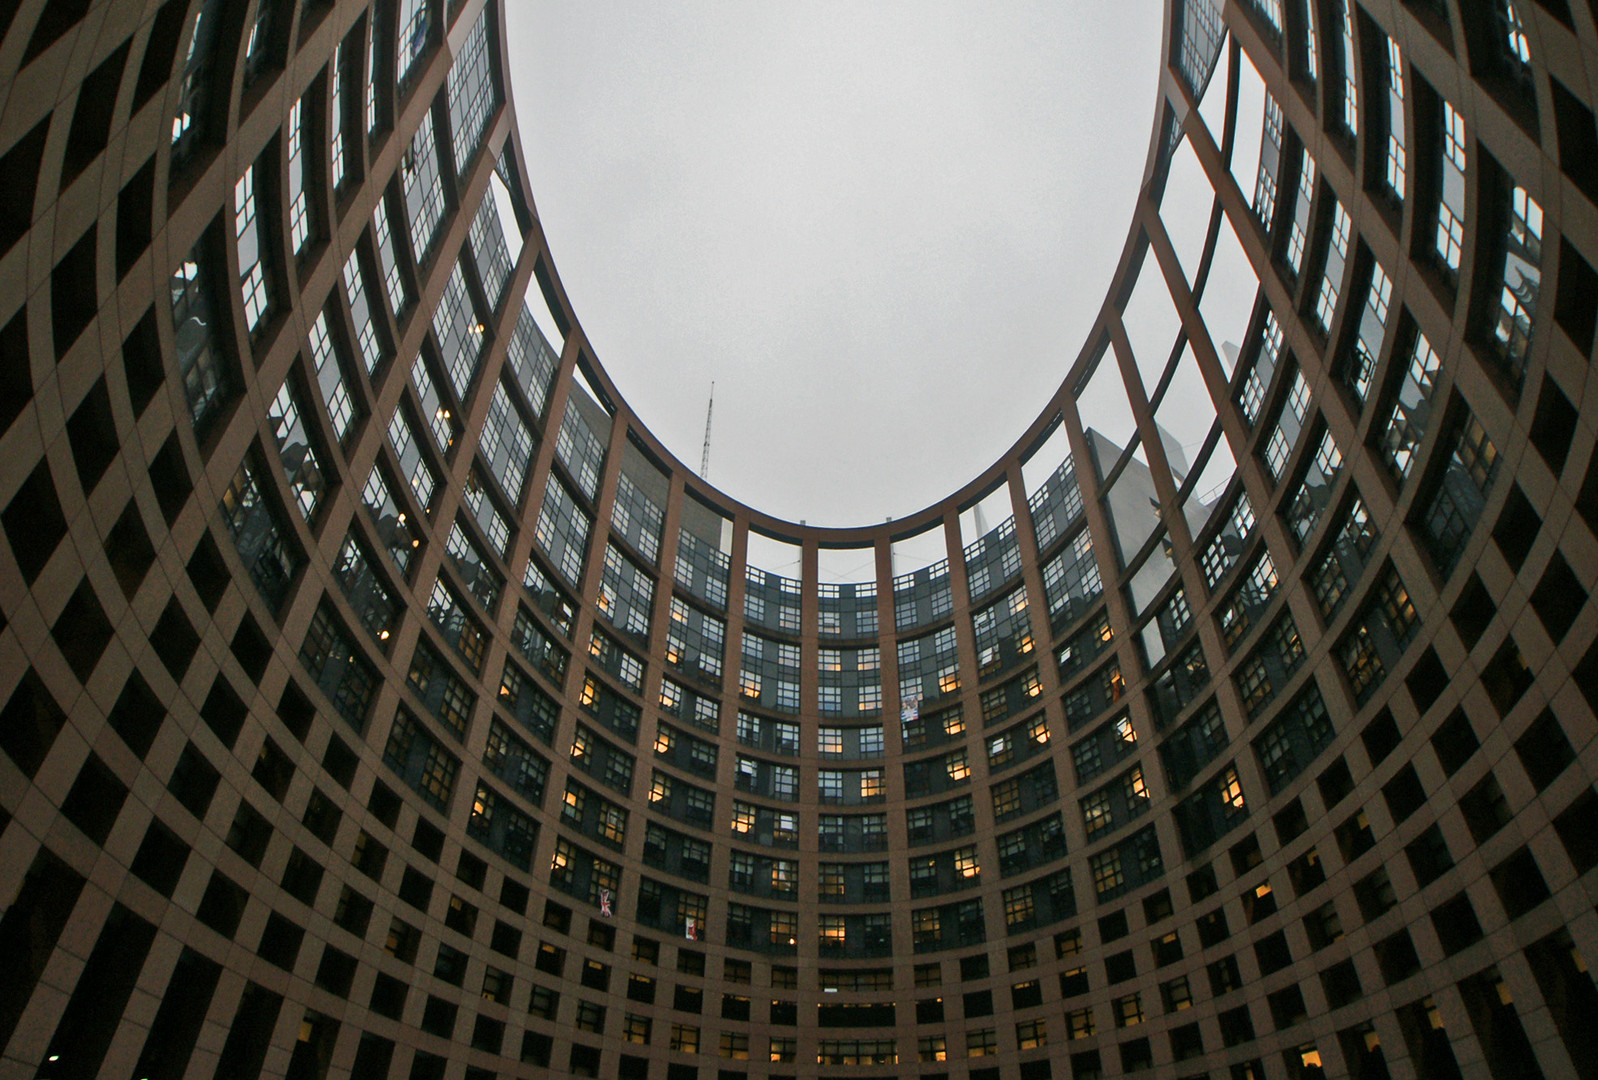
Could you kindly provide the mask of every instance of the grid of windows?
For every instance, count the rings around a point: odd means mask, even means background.
[[[1075,916],[1069,876],[1089,871],[1101,904],[1099,943],[1112,951],[1120,913],[1111,905],[1165,872],[1152,821],[1165,812],[1175,816],[1190,897],[1221,893],[1207,912],[1237,916],[1232,878],[1218,886],[1199,856],[1229,830],[1234,878],[1257,862],[1243,786],[1257,774],[1279,798],[1270,808],[1281,843],[1312,829],[1312,847],[1286,867],[1295,898],[1325,881],[1316,852],[1336,844],[1347,862],[1382,844],[1382,859],[1396,857],[1395,841],[1376,834],[1333,747],[1332,717],[1352,717],[1373,768],[1398,744],[1378,690],[1416,698],[1398,719],[1428,736],[1446,773],[1471,754],[1481,720],[1471,710],[1493,705],[1516,737],[1526,718],[1509,707],[1540,675],[1496,632],[1485,640],[1496,654],[1461,677],[1480,680],[1485,695],[1461,687],[1462,704],[1450,717],[1435,716],[1424,706],[1440,684],[1419,613],[1451,622],[1463,641],[1495,628],[1494,595],[1482,597],[1504,575],[1484,572],[1457,594],[1445,585],[1484,518],[1504,447],[1518,451],[1528,441],[1557,474],[1568,450],[1579,472],[1589,449],[1580,435],[1592,425],[1568,421],[1553,379],[1534,366],[1533,339],[1550,347],[1550,374],[1558,374],[1553,353],[1584,344],[1589,273],[1578,255],[1587,238],[1559,234],[1575,227],[1569,200],[1556,200],[1536,174],[1520,187],[1498,164],[1526,156],[1496,144],[1505,137],[1492,123],[1471,132],[1479,141],[1468,148],[1462,115],[1437,96],[1428,81],[1405,86],[1404,58],[1380,26],[1386,10],[1360,11],[1367,75],[1381,83],[1383,47],[1387,86],[1368,86],[1364,127],[1359,125],[1352,15],[1359,9],[1345,0],[1285,13],[1272,0],[1249,0],[1282,41],[1292,72],[1283,73],[1271,45],[1251,62],[1268,84],[1264,105],[1267,144],[1261,156],[1260,190],[1278,227],[1268,235],[1272,256],[1304,276],[1285,327],[1259,299],[1250,324],[1258,342],[1232,383],[1252,454],[1234,483],[1203,499],[1205,518],[1187,531],[1197,533],[1201,579],[1220,595],[1212,605],[1186,566],[1180,579],[1136,600],[1146,624],[1120,648],[1110,627],[1126,618],[1124,597],[1103,606],[1101,582],[1088,528],[1103,528],[1096,502],[1112,478],[1068,459],[1027,501],[1037,542],[1034,550],[1007,521],[963,552],[972,597],[954,601],[946,563],[894,579],[895,654],[885,666],[876,636],[876,581],[843,586],[810,580],[817,532],[802,529],[807,580],[740,573],[748,523],[732,508],[712,509],[727,520],[711,521],[705,509],[721,504],[692,479],[685,497],[679,465],[672,462],[642,466],[649,439],[629,443],[626,461],[588,463],[565,413],[558,432],[543,415],[553,389],[560,400],[577,401],[566,370],[524,306],[507,343],[504,381],[495,381],[490,396],[468,405],[480,363],[488,356],[482,313],[504,303],[512,266],[497,208],[467,205],[471,186],[439,176],[433,124],[446,122],[457,164],[505,150],[483,145],[499,99],[493,60],[494,23],[453,28],[447,100],[407,102],[399,87],[424,73],[435,89],[449,59],[440,20],[458,5],[402,0],[344,18],[310,5],[303,14],[304,33],[291,34],[286,2],[259,2],[235,19],[217,0],[163,6],[152,13],[153,26],[140,26],[130,56],[142,66],[123,88],[140,102],[161,91],[164,110],[176,105],[171,184],[187,207],[172,234],[193,235],[192,223],[206,225],[207,236],[170,277],[170,296],[148,296],[140,275],[124,275],[123,243],[138,240],[138,229],[122,225],[144,215],[136,187],[125,192],[116,209],[117,236],[100,227],[101,248],[117,247],[117,293],[133,313],[154,304],[118,357],[126,376],[105,379],[112,419],[97,433],[95,409],[71,413],[74,381],[62,377],[64,440],[30,471],[23,431],[53,431],[48,423],[17,424],[15,470],[21,493],[6,507],[6,541],[30,590],[67,590],[71,599],[39,605],[60,621],[41,629],[60,648],[8,690],[2,748],[28,776],[52,753],[49,776],[58,774],[62,752],[49,750],[59,704],[74,701],[93,675],[109,725],[142,759],[140,728],[164,722],[147,699],[183,682],[181,697],[204,703],[197,716],[227,750],[238,741],[251,782],[228,765],[227,790],[261,790],[284,805],[289,778],[303,777],[306,827],[332,854],[340,877],[348,854],[364,891],[396,886],[400,904],[425,911],[427,886],[448,880],[447,865],[433,870],[446,846],[463,883],[444,917],[444,929],[459,934],[466,909],[506,909],[489,947],[504,956],[517,956],[524,919],[540,917],[515,872],[554,852],[548,881],[581,904],[545,894],[543,880],[533,881],[551,942],[535,953],[538,976],[554,984],[579,981],[598,999],[610,975],[610,953],[631,946],[626,1037],[647,1045],[652,1035],[654,967],[668,949],[635,930],[653,929],[688,942],[675,950],[684,978],[672,1005],[687,1015],[678,1044],[686,1053],[718,1047],[733,1060],[745,1058],[748,1037],[712,1026],[702,1033],[693,1015],[701,1010],[707,956],[692,941],[709,938],[728,981],[752,983],[762,961],[719,956],[721,948],[804,951],[795,943],[817,932],[823,950],[862,957],[872,948],[891,950],[891,922],[909,920],[915,946],[917,987],[940,984],[945,960],[959,959],[962,979],[974,984],[962,1018],[986,1010],[986,950],[976,949],[990,932],[1013,936],[1013,968],[1042,927]],[[726,818],[716,816],[716,789],[708,778],[702,789],[678,775],[717,776],[723,704],[738,716],[732,783],[749,793],[735,802],[731,820],[737,842],[753,850],[732,853],[728,880],[798,904],[815,868],[816,896],[832,905],[889,904],[889,862],[860,862],[859,852],[897,850],[888,817],[846,806],[885,798],[904,765],[907,871],[914,896],[934,895],[970,883],[961,900],[902,915],[832,909],[770,912],[678,889],[674,878],[708,883]],[[1546,778],[1572,766],[1552,733],[1568,720],[1563,697],[1551,696],[1533,728],[1513,742],[1518,754],[1501,759],[1503,769],[1524,765],[1547,806],[1528,804],[1523,813],[1554,818],[1550,828],[1535,825],[1548,842],[1485,868],[1481,888],[1496,891],[1511,923],[1543,902],[1536,893],[1537,860],[1560,859],[1562,847],[1576,874],[1556,865],[1552,892],[1591,866],[1586,794],[1557,805],[1581,785],[1548,786]],[[1520,2],[1494,4],[1496,41],[1461,41],[1471,67],[1440,81],[1469,105],[1500,103],[1534,136],[1520,110],[1553,100],[1555,115],[1543,126],[1561,137],[1560,153],[1547,155],[1580,188],[1580,164],[1570,155],[1570,91],[1532,64],[1532,47],[1563,48]],[[1508,984],[1492,970],[1445,986],[1425,967],[1414,1005],[1401,1007],[1398,1031],[1432,1041],[1417,1048],[1388,1048],[1395,1059],[1441,1054],[1446,1042],[1486,1056],[1487,1071],[1506,1072],[1504,1046],[1516,1045]],[[1094,995],[1042,1019],[1022,1019],[1008,1044],[1008,1020],[953,1032],[967,1037],[968,1056],[1046,1048],[1048,1028],[1064,1018],[1073,1039],[1093,1035],[1108,1006],[1118,1030],[1146,1021],[1151,987],[1122,987],[1120,955],[1085,960],[1059,974],[1062,996]],[[1372,190],[1350,190],[1345,206],[1330,191],[1315,192],[1315,164],[1306,155],[1299,170],[1290,223],[1274,205],[1301,143],[1287,130],[1272,93],[1326,65],[1326,96],[1305,98],[1311,116],[1369,141],[1354,160],[1369,162]],[[1515,533],[1531,529],[1519,487],[1553,502],[1537,527],[1580,530],[1590,485],[1570,472],[1553,489],[1522,478],[1499,521],[1488,523],[1514,570],[1527,561],[1526,590],[1547,629],[1558,625],[1560,594],[1574,602],[1575,591],[1549,560],[1552,538],[1520,554]],[[0,354],[23,373],[47,371],[76,338],[73,263],[48,274],[50,292],[29,300],[29,318],[0,329]],[[761,709],[796,712],[804,688],[817,693],[821,713],[851,715],[881,709],[881,670],[900,679],[901,734],[916,760],[881,763],[891,719],[827,719],[814,731],[810,712],[782,718],[740,712],[721,683],[727,623],[718,616],[742,595],[727,617],[739,638],[741,686],[759,686]],[[1442,161],[1421,161],[1414,193],[1439,202],[1437,233],[1427,206],[1415,206],[1414,251],[1383,249],[1386,266],[1353,239],[1350,216],[1369,223],[1372,210],[1397,222],[1391,197],[1405,194],[1407,140],[1432,141]],[[100,504],[107,496],[93,490],[103,464],[95,459],[129,446],[128,417],[139,422],[141,439],[154,441],[126,461],[147,464],[153,499],[134,469],[138,499],[114,520]],[[1561,941],[1527,946],[1536,976],[1513,993],[1583,1001],[1583,962]],[[318,226],[336,235],[313,319],[281,307],[295,298],[296,269],[272,262],[308,246]],[[1178,33],[1201,32],[1174,53],[1184,79],[1203,74],[1221,29],[1240,17],[1204,0],[1184,7]],[[92,840],[112,824],[126,830],[112,809],[103,823],[84,819],[85,807],[121,805],[117,798],[92,798],[97,769],[126,774],[122,762],[90,755],[69,795],[44,800]],[[1300,622],[1280,603],[1276,565],[1263,543],[1277,543],[1273,529],[1259,530],[1245,493],[1270,508],[1297,542],[1274,556],[1283,562],[1281,581],[1302,580],[1321,620]],[[550,1028],[557,1017],[570,1029],[614,1037],[616,1010],[572,995],[562,1013],[557,991],[538,987],[531,1011]],[[183,751],[169,784],[174,806],[204,818],[211,795],[194,771],[214,752],[211,733]],[[238,810],[226,844],[251,864],[284,838],[258,823],[277,811],[253,796]],[[268,93],[271,77],[317,67],[296,62],[293,51],[314,40],[332,59],[326,100],[319,85],[304,100]],[[622,847],[632,813],[645,819],[644,861],[661,871],[662,882],[628,882],[620,867],[576,843]],[[249,1018],[274,1015],[269,991],[249,987],[223,1065],[248,1073],[245,1040],[280,1051],[273,1034],[251,1035]],[[1473,774],[1460,803],[1470,834],[1484,833],[1508,809],[1494,779]],[[1198,935],[1207,950],[1229,934],[1254,939],[1253,924],[1275,910],[1267,884],[1240,886],[1247,928],[1201,921]],[[282,652],[277,628],[252,597],[242,606],[228,593],[227,574],[246,575],[294,639],[284,656],[298,656],[287,682],[260,674]],[[95,659],[98,620],[83,614],[101,606],[120,638],[146,634],[127,676]],[[1415,266],[1439,262],[1452,273],[1469,251],[1471,295],[1453,306],[1470,312],[1470,325],[1449,331],[1450,284],[1424,265],[1423,295],[1411,290]],[[642,710],[655,699],[672,722],[643,725],[659,765],[648,790],[632,805],[631,786]],[[570,733],[571,773],[588,776],[594,790],[564,779],[560,802],[543,804],[550,762],[533,748]],[[464,954],[439,948],[439,983],[430,989],[423,1029],[441,1028],[452,985],[459,987]],[[27,62],[54,65],[51,35],[60,31],[59,6],[18,21],[17,31],[32,34]],[[564,464],[523,509],[519,505],[536,440],[556,434],[551,450]],[[670,598],[656,598],[654,567],[666,520],[688,520],[678,544]],[[1483,387],[1473,360],[1493,366],[1511,403],[1522,379],[1532,379],[1537,400],[1508,411],[1478,399]],[[310,327],[305,356],[295,356],[295,342],[277,358],[253,357],[251,339],[281,324]],[[723,1019],[800,1026],[798,1006],[778,999],[750,1018],[749,1000],[723,999]],[[388,728],[361,737],[382,752],[378,778],[362,773],[349,736],[328,737],[325,724],[358,728],[389,719]],[[208,161],[233,161],[235,169],[256,154],[255,127],[272,149],[230,186],[189,185]],[[1354,978],[1352,962],[1322,972],[1332,1008],[1381,1008],[1356,1002],[1386,1000],[1372,993],[1367,999],[1347,981]],[[212,929],[256,896],[229,901],[229,881],[213,874],[197,918]],[[196,437],[167,438],[165,407],[145,411],[164,370],[180,414],[187,405]],[[295,929],[280,912],[267,921],[257,952],[278,969],[293,965],[293,949],[283,943]],[[1402,941],[1375,944],[1375,963],[1359,965],[1360,979],[1377,972],[1389,983],[1416,974],[1408,966]],[[77,873],[85,864],[62,849],[65,872],[42,850],[39,863],[20,876],[30,902],[12,910],[53,911],[39,902],[40,867],[48,874]],[[1442,1014],[1421,994],[1455,986],[1477,1031],[1444,1031]],[[370,792],[352,855],[339,839],[340,790]],[[1417,839],[1407,852],[1419,881],[1462,854]],[[1011,656],[1028,653],[1040,632],[1060,664],[1057,673],[1008,670]],[[863,1040],[823,1040],[828,1059],[896,1060]],[[368,132],[388,124],[407,128],[366,144],[345,146],[343,113],[352,131],[364,92]],[[456,208],[470,224],[469,250],[439,254],[445,215]],[[550,267],[532,258],[534,274],[564,335],[568,313]],[[1311,947],[1341,935],[1336,905],[1322,905],[1306,922]],[[1328,820],[1297,821],[1293,790],[1314,778]],[[1221,1014],[1220,1033],[1229,1051],[1252,1040],[1252,1022],[1235,1008]],[[333,1038],[309,1015],[298,1027],[305,1054],[327,1061]],[[1316,356],[1321,330],[1333,325],[1346,281],[1355,300],[1329,357]],[[1162,972],[1161,1001],[1173,1011],[1193,1004],[1186,973]],[[1080,818],[1057,789],[1058,738],[1068,736],[1077,782],[1068,795]],[[1470,904],[1456,897],[1432,919],[1445,950]],[[114,576],[74,583],[76,556],[97,560],[94,543],[104,546]],[[921,712],[924,700],[942,695],[968,697],[982,708],[983,729],[967,731],[958,700]],[[1390,886],[1372,874],[1353,889],[1360,910],[1390,903]],[[363,898],[342,882],[336,924],[343,933],[360,923]],[[529,591],[513,611],[495,616],[508,568],[516,567]],[[153,825],[133,873],[162,892],[148,863],[162,861],[161,840]],[[815,816],[819,846],[838,861],[818,864],[804,839],[812,800],[842,804]],[[401,965],[433,931],[409,929],[401,919],[390,951]],[[1413,804],[1406,772],[1382,789],[1395,821]],[[55,836],[32,799],[13,806],[28,836]],[[303,901],[309,856],[295,849],[282,888]],[[670,629],[652,644],[627,638],[650,630],[648,613],[670,599]],[[335,186],[353,175],[366,185],[357,193],[335,189],[325,216],[316,191],[330,165]],[[616,508],[607,523],[589,510],[601,479],[617,484]],[[1351,1067],[1373,1053],[1366,1026],[1339,1040]],[[531,1030],[522,1057],[537,1069],[548,1065],[551,1035]],[[1258,772],[1224,759],[1245,721]],[[491,1058],[500,1034],[492,1017],[477,1019],[471,1045]],[[1143,785],[1150,748],[1165,767],[1169,802]],[[1570,1042],[1556,1007],[1531,1053]],[[1374,491],[1358,455],[1371,451],[1398,486]],[[1146,1066],[1140,1039],[1106,1048],[1130,1072]],[[1501,51],[1495,71],[1517,85],[1475,79],[1484,43]],[[771,1042],[772,1060],[792,1061],[813,1038],[779,1036]],[[946,1060],[948,1033],[918,1035],[918,1058]],[[903,969],[849,983],[850,992],[884,995]],[[424,324],[394,318],[424,295],[443,297]],[[1171,916],[1170,898],[1133,896],[1151,925]],[[61,1004],[61,1023],[82,1016],[88,988],[108,983],[88,976],[72,1001]],[[369,1059],[368,1039],[347,1047],[357,1073],[383,1073],[383,1064]],[[1551,244],[1557,281],[1540,305],[1542,244]],[[487,715],[482,764],[456,756]],[[496,1002],[512,993],[507,973],[489,969],[482,988]],[[315,979],[326,992],[339,981],[340,954],[328,952]],[[1173,1057],[1202,1054],[1202,1039],[1170,1031]],[[608,529],[601,568],[585,566],[593,527]],[[902,557],[891,529],[868,532],[879,556]],[[70,247],[42,243],[52,215],[32,218],[29,251]],[[1186,965],[1161,949],[1187,930],[1152,930],[1161,965]],[[571,1072],[588,1073],[600,1068],[583,1043],[572,1048]],[[1449,73],[1447,50],[1426,49],[1426,78]],[[770,969],[770,986],[795,991],[798,966]],[[1273,1019],[1296,1023],[1290,997],[1268,994]],[[322,754],[283,755],[281,727]],[[1074,926],[1056,934],[1058,960],[1081,948]],[[1082,1075],[1106,1071],[1088,1046],[1070,1067]],[[238,146],[218,144],[230,113],[242,113]],[[44,565],[65,527],[75,556]],[[1036,983],[1012,987],[1016,1009],[1035,1005]],[[1064,845],[1065,820],[1091,842],[1068,855]],[[210,946],[198,938],[179,964],[209,962]],[[518,183],[514,151],[496,161],[505,184]],[[1263,970],[1277,959],[1269,937],[1253,942]],[[1142,481],[1143,459],[1126,454],[1120,476]],[[409,342],[400,372],[383,370],[383,360],[400,352],[396,334]],[[262,93],[224,93],[223,79],[237,75]],[[1065,416],[1075,445],[1095,415]],[[1312,401],[1309,388],[1333,382],[1341,389],[1333,400]],[[1215,627],[1194,627],[1194,615],[1216,618],[1225,655],[1215,655]],[[58,129],[68,157],[85,130],[73,119],[73,132]],[[1052,626],[1031,618],[1041,582]],[[19,410],[41,411],[24,387],[8,397]],[[819,631],[799,618],[816,588]],[[586,650],[575,682],[568,684],[569,648]],[[372,50],[348,56],[330,40],[351,27],[350,47]],[[504,888],[497,902],[485,883],[487,857]],[[28,620],[13,619],[10,634],[28,650]],[[374,162],[400,162],[398,175],[365,175]],[[1235,966],[1215,984],[1225,993],[1242,985]],[[1289,1049],[1288,1064],[1310,1066],[1312,1049]],[[1373,406],[1353,429],[1347,424],[1347,406]],[[1406,90],[1419,111],[1413,131],[1405,129]],[[1431,562],[1434,574],[1412,573],[1414,550]],[[1419,331],[1419,323],[1449,346],[1440,356]],[[281,146],[272,144],[271,115],[282,109]],[[1181,529],[1173,528],[1167,550],[1185,556]],[[569,695],[583,724],[567,722],[561,702]],[[130,621],[122,602],[157,606]],[[276,909],[269,878],[251,886]],[[317,110],[328,104],[335,120],[324,132]],[[283,163],[286,190],[264,168]],[[8,149],[4,172],[29,156]],[[1017,881],[1052,860],[1049,876]],[[418,1057],[417,1074],[431,1074],[435,1060]],[[1424,24],[1431,0],[1409,6]],[[1359,434],[1340,448],[1329,431]],[[817,664],[799,664],[803,649],[816,649]],[[120,700],[106,678],[127,678]],[[227,1027],[227,1015],[206,1015],[206,1025]],[[536,523],[527,543],[518,543],[523,522]],[[1329,52],[1317,54],[1316,31],[1327,35]],[[1022,463],[1005,458],[1008,484]],[[996,850],[983,838],[998,819]],[[1182,512],[1150,500],[1152,514]],[[1293,341],[1304,369],[1282,351]],[[1307,265],[1311,254],[1327,253],[1323,267]],[[74,472],[93,515],[73,491]],[[255,384],[270,362],[272,385]],[[50,504],[48,488],[59,485],[59,508]],[[1098,983],[1101,959],[1113,990]],[[246,692],[259,682],[271,701]],[[674,821],[686,832],[668,830],[654,819]],[[985,751],[985,761],[971,762],[971,746]],[[172,335],[161,325],[172,302]],[[1359,476],[1367,497],[1344,481]],[[1381,523],[1371,514],[1403,508]],[[672,672],[661,680],[645,660]],[[1127,584],[1120,574],[1110,583],[1112,593]],[[131,957],[125,967],[137,972],[143,957]],[[1234,719],[1225,710],[1229,701],[1242,706]],[[452,806],[456,787],[471,797]],[[510,625],[508,649],[495,647]],[[1558,324],[1566,338],[1557,338],[1546,322]],[[214,552],[210,536],[224,543]]]

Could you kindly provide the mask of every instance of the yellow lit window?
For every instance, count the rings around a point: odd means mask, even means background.
[[[1233,808],[1242,809],[1246,806],[1239,778],[1234,770],[1228,769],[1224,777],[1221,792],[1222,800]]]

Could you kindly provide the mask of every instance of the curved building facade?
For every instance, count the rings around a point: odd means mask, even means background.
[[[539,228],[511,106],[502,4],[483,0],[12,0],[0,12],[0,770],[0,1068],[7,1076],[463,1080],[564,1075],[691,1080],[869,1077],[1031,1080],[1110,1076],[1519,1078],[1598,1076],[1598,912],[1598,618],[1588,602],[1598,564],[1598,411],[1587,398],[1598,311],[1598,6],[1560,0],[1170,0],[1147,174],[1109,295],[1033,426],[972,483],[910,518],[849,530],[781,522],[708,487],[643,428],[583,337]],[[943,554],[929,567],[896,566],[894,546],[913,539]]]

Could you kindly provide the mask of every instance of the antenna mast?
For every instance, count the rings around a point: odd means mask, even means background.
[[[707,405],[707,414],[700,470],[699,474],[703,480],[707,476],[711,441],[711,427],[714,398],[714,381],[712,381],[709,401]]]

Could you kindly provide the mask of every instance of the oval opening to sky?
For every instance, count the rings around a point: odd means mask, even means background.
[[[850,526],[912,513],[970,480],[1017,439],[1078,354],[1122,250],[1146,159],[1157,85],[1162,12],[1156,3],[938,4],[509,4],[506,15],[529,180],[559,273],[595,352],[642,421],[686,464],[698,465],[712,379],[716,388],[708,480],[734,497],[781,518]]]

